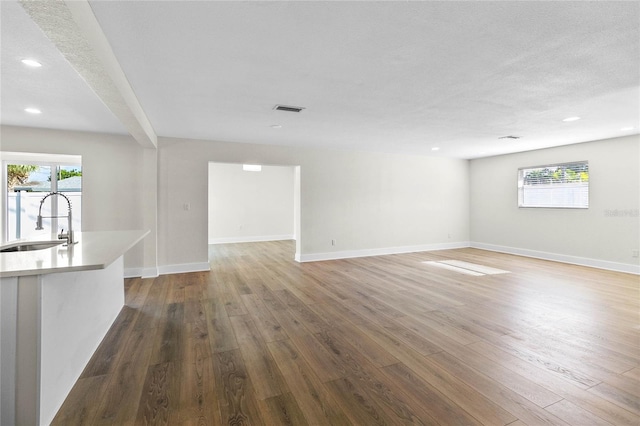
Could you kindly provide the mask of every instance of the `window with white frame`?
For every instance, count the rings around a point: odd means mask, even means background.
[[[44,231],[37,231],[35,225],[40,203],[44,196],[51,192],[62,192],[72,204],[73,214],[73,229],[81,232],[82,200],[82,168],[80,156],[44,154],[0,152],[3,168],[2,178],[3,208],[1,212],[2,220],[2,241],[8,241],[35,236],[44,232],[56,233],[67,226],[67,220],[52,216],[66,217],[68,213],[68,205],[56,197],[51,197],[42,205],[42,215],[47,218],[43,221]]]
[[[526,208],[569,208],[584,209],[589,207],[589,171],[588,160],[575,162],[522,168],[518,169],[518,206]]]

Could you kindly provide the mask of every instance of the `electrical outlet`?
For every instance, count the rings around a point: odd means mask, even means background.
[[[336,245],[336,240],[334,239],[331,240],[331,245],[334,246]]]
[[[184,211],[188,211],[192,208],[191,207],[190,203],[184,203],[183,205],[183,209]]]
[[[640,250],[638,249],[632,249],[631,252],[632,257],[634,258],[638,258],[640,255]]]

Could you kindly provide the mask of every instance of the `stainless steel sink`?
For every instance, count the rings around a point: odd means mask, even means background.
[[[52,241],[35,241],[23,242],[15,243],[0,247],[0,253],[10,252],[31,251],[45,249],[53,247],[61,244],[65,242],[64,240],[54,240]]]

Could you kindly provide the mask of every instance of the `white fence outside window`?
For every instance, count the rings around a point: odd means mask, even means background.
[[[43,224],[44,230],[38,231],[35,230],[40,201],[47,195],[47,192],[31,192],[22,191],[18,192],[9,192],[7,198],[8,226],[7,241],[11,241],[19,238],[26,238],[42,234],[59,233],[62,228],[66,229],[68,227],[66,218],[61,218],[57,219],[57,229],[52,230],[52,219],[43,219]],[[81,231],[82,192],[65,192],[64,195],[68,197],[72,204],[73,219],[72,224],[74,231]],[[58,216],[67,216],[68,208],[67,202],[61,197],[56,197],[58,205]],[[52,197],[49,197],[42,206],[42,216],[51,216]]]

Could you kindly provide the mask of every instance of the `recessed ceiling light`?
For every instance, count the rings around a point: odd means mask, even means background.
[[[569,117],[562,120],[564,122],[569,122],[576,121],[581,119],[581,117],[573,116],[575,117]]]
[[[243,170],[245,171],[249,171],[260,172],[261,170],[261,165],[256,165],[244,164],[243,166]]]
[[[629,131],[634,129],[634,127],[630,126],[628,127],[624,127],[619,130],[623,131]]]
[[[430,150],[435,151],[437,151],[441,149],[438,147],[434,147]]]
[[[40,114],[41,112],[42,111],[36,108],[28,107],[29,108],[25,108],[24,111],[31,114]]]
[[[25,65],[29,66],[30,67],[41,67],[42,65],[41,63],[33,59],[24,59],[20,61]]]
[[[276,124],[272,125],[271,124],[271,128],[276,129],[278,129],[282,128],[282,125]]]

